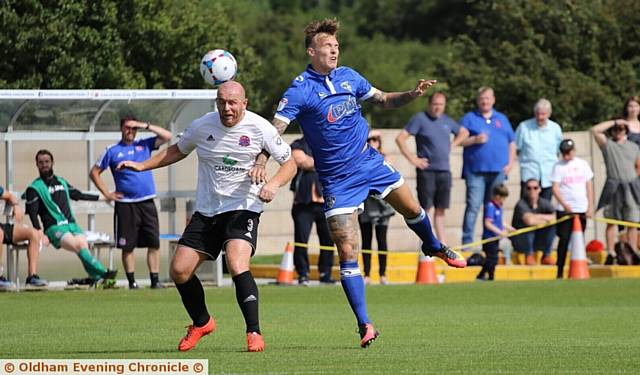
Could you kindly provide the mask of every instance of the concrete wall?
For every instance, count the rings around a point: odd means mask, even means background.
[[[34,159],[35,152],[41,148],[48,148],[55,156],[54,172],[64,177],[73,185],[84,190],[88,185],[88,167],[86,144],[82,142],[66,142],[58,141],[45,144],[33,144],[29,142],[14,142],[14,191],[23,191],[26,187],[37,175]],[[261,219],[258,244],[258,254],[278,254],[282,252],[287,241],[293,240],[293,225],[290,215],[292,194],[287,187],[283,187],[273,202],[267,205]],[[465,203],[465,183],[460,178],[462,163],[462,148],[457,148],[452,154],[453,187],[451,208],[447,212],[446,224],[448,245],[460,245],[461,226]],[[588,132],[565,133],[577,143],[578,156],[587,160],[593,167],[595,175],[596,202],[604,181],[605,172],[601,153]],[[415,170],[398,151],[394,141],[398,130],[383,130],[383,147],[390,161],[404,176],[411,190],[415,193]],[[396,215],[391,218],[389,233],[389,245],[391,250],[412,250],[418,247],[418,238],[407,229],[400,215]],[[176,173],[177,177],[176,186],[177,190],[194,190],[197,176],[197,158],[194,154],[177,164]],[[519,167],[517,162],[507,182],[511,193],[506,203],[505,216],[510,221],[514,207],[519,195]],[[72,254],[63,251],[57,252],[50,248],[42,253],[42,267],[49,268],[46,263],[77,262]],[[112,214],[98,214],[96,231],[112,234]],[[157,191],[168,191],[168,170],[164,168],[154,172]],[[604,226],[592,221],[588,223],[586,241],[596,237],[604,238]],[[177,203],[177,213],[178,233],[182,231],[185,221],[185,199],[179,199]],[[137,256],[139,260],[138,273],[146,276],[146,267],[144,263],[144,252],[138,250]],[[168,214],[160,213],[161,233],[168,233]],[[112,142],[96,142],[96,157]],[[110,172],[106,171],[102,176],[112,189],[113,183]],[[4,164],[0,164],[0,181],[6,181],[6,172]],[[80,225],[87,229],[87,220],[85,215],[77,215]],[[268,166],[268,171],[271,175],[277,168],[277,164],[271,160]],[[481,219],[476,224],[476,239],[480,237]],[[300,136],[294,134],[284,136],[285,140],[289,142]],[[318,243],[317,236],[312,233],[311,244]],[[0,143],[0,152],[5,156],[5,145]],[[163,244],[163,250],[166,255],[166,244]],[[411,139],[409,145],[414,148]],[[119,258],[115,264],[120,265]]]

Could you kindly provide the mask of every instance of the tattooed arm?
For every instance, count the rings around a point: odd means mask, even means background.
[[[377,90],[367,101],[381,106],[386,109],[394,109],[405,105],[417,98],[423,95],[426,91],[426,89],[434,85],[437,81],[435,80],[428,80],[420,79],[413,90],[402,92],[391,92],[389,93]]]

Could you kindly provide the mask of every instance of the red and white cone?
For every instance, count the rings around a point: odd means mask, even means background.
[[[435,266],[435,263],[432,257],[420,253],[419,260],[418,268],[416,276],[416,284],[436,284],[438,283]]]
[[[579,215],[574,215],[572,232],[570,239],[570,248],[571,252],[569,274],[569,279],[589,279],[590,277],[587,260],[585,246],[584,238],[581,226]]]
[[[293,261],[293,244],[289,242],[286,246],[280,266],[278,276],[276,282],[280,285],[289,285],[293,283],[294,264]]]

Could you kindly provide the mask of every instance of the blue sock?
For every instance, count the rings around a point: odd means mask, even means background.
[[[366,310],[365,289],[365,285],[357,261],[349,261],[345,262],[340,262],[340,273],[341,283],[350,305],[357,319],[358,324],[370,323]]]
[[[440,249],[442,245],[439,241],[434,234],[428,217],[423,209],[421,209],[421,213],[416,217],[412,219],[404,219],[410,229],[414,231],[419,237],[423,242],[423,250],[436,251]]]

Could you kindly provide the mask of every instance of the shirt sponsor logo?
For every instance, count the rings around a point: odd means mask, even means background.
[[[278,112],[283,110],[285,108],[288,103],[288,99],[284,98],[282,98],[279,103],[277,109]]]
[[[249,137],[245,135],[242,135],[239,140],[239,145],[245,147],[246,147],[250,146],[251,142]]]
[[[335,123],[343,117],[353,113],[357,110],[357,103],[354,97],[350,96],[347,100],[342,103],[335,105],[330,105],[327,115],[327,121],[330,123]]]
[[[49,193],[52,194],[53,194],[58,191],[64,191],[65,189],[63,185],[50,185],[52,186],[48,186]]]
[[[223,164],[229,166],[234,166],[237,162],[237,160],[235,160],[229,157],[229,154],[225,154],[223,158]]]

